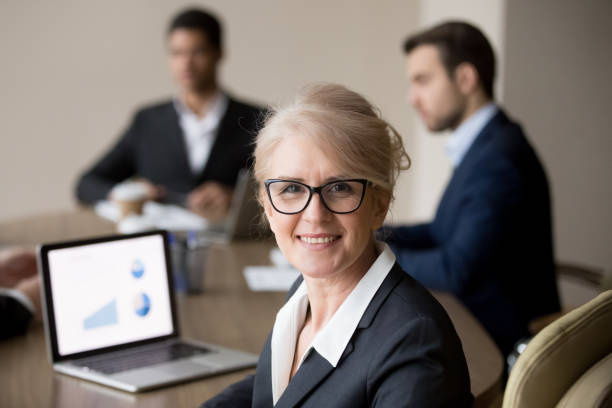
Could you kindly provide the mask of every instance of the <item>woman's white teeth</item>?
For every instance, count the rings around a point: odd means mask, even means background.
[[[332,241],[336,240],[336,237],[300,237],[300,239],[304,242],[311,244],[323,244],[332,242]]]

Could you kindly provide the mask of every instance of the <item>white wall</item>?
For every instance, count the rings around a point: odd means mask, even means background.
[[[572,1],[544,0],[538,1],[514,0],[508,2],[506,43],[507,43],[505,92],[508,110],[521,120],[547,169],[552,189],[557,259],[574,262],[612,271],[612,181],[612,117],[610,110],[612,103],[611,69],[612,65],[612,27],[609,20],[612,15],[612,2],[602,0]]]

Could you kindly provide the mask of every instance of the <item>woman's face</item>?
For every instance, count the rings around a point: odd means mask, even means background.
[[[272,207],[267,194],[263,194],[265,212],[279,247],[291,264],[309,278],[327,278],[336,279],[346,275],[365,273],[375,259],[373,231],[381,227],[388,209],[389,201],[388,195],[368,186],[362,203],[357,211],[347,214],[336,214],[329,211],[322,203],[319,194],[313,194],[312,199],[304,211],[290,215],[279,213]],[[273,151],[268,160],[268,173],[265,177],[297,181],[316,187],[335,179],[355,178],[354,174],[342,174],[335,163],[334,156],[329,154],[329,149],[322,149],[302,137],[294,137],[288,134]]]

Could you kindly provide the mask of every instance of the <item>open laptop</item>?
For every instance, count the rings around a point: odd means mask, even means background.
[[[255,366],[258,356],[214,345],[181,339],[179,335],[178,319],[175,303],[167,234],[163,230],[135,234],[42,245],[38,247],[39,271],[42,278],[43,313],[48,352],[53,368],[57,371],[127,391],[136,392],[210,375]]]
[[[236,239],[247,238],[264,233],[259,225],[261,209],[256,197],[256,184],[250,172],[243,168],[239,173],[233,194],[229,212],[223,223],[210,226],[202,231],[198,231],[197,235],[200,241],[218,243],[226,243]]]

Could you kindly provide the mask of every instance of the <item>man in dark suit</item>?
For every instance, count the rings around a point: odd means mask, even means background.
[[[192,210],[208,218],[221,218],[229,208],[233,189],[239,170],[248,166],[260,112],[259,108],[238,101],[221,90],[217,83],[217,69],[222,57],[221,25],[214,16],[201,10],[189,9],[177,15],[170,24],[167,36],[170,70],[181,91],[173,100],[141,109],[135,116],[130,126],[115,145],[78,180],[77,196],[81,202],[90,204],[107,198],[115,184],[131,177],[137,177],[146,185],[149,199],[182,203]]]
[[[404,45],[411,103],[419,113],[428,129],[434,132],[453,130],[447,148],[454,170],[432,223],[391,228],[385,232],[402,268],[428,288],[452,292],[465,304],[489,332],[503,353],[507,355],[516,341],[528,334],[527,323],[535,317],[557,311],[559,306],[554,267],[550,199],[546,175],[538,158],[519,125],[511,120],[494,102],[493,87],[495,60],[491,44],[477,28],[463,22],[448,22],[408,38]]]
[[[39,280],[37,274],[36,258],[33,251],[19,248],[0,249],[0,339],[3,339],[25,333],[32,319],[40,315],[40,293]]]

